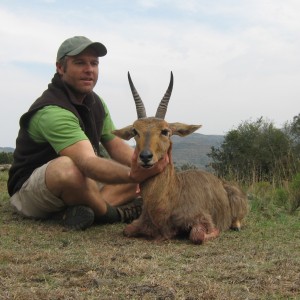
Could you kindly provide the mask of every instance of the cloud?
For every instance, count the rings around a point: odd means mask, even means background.
[[[279,125],[298,114],[296,101],[299,97],[300,91],[298,80],[300,74],[299,39],[300,20],[297,13],[300,8],[300,2],[291,0],[247,0],[243,1],[233,0],[225,1],[178,0],[100,1],[92,0],[87,2],[75,1],[28,1],[26,6],[19,7],[15,2],[0,5],[0,37],[5,46],[0,48],[0,65],[2,72],[0,81],[3,86],[2,95],[10,101],[5,110],[0,112],[1,127],[14,128],[10,138],[6,133],[6,138],[0,141],[0,146],[13,146],[19,116],[46,87],[55,69],[55,60],[57,48],[64,39],[74,35],[84,35],[92,39],[102,41],[108,48],[108,55],[100,60],[100,78],[96,90],[107,102],[117,125],[122,127],[133,121],[136,115],[134,106],[127,79],[127,72],[129,71],[149,113],[153,114],[168,85],[171,69],[174,73],[175,84],[167,115],[167,120],[204,124],[200,132],[208,134],[223,134],[244,120],[264,116],[275,121]]]

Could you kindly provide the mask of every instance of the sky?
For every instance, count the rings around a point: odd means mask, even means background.
[[[134,104],[127,77],[129,71],[136,88],[144,102],[148,116],[153,116],[168,86],[171,70],[174,75],[174,87],[165,119],[169,122],[178,122],[203,125],[197,132],[209,135],[224,135],[246,121],[252,122],[262,117],[279,128],[299,114],[300,82],[300,0],[123,0],[92,0],[86,1],[70,0],[0,0],[0,77],[1,97],[0,120],[0,147],[15,147],[15,141],[19,128],[19,118],[47,87],[55,72],[55,61],[58,47],[66,38],[82,35],[104,44],[108,50],[108,54],[100,59],[99,70],[99,79],[94,91],[102,97],[108,106],[116,127],[120,128],[129,125],[137,118]]]

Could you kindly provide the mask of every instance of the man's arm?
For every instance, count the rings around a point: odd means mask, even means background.
[[[119,137],[116,137],[111,140],[106,142],[103,142],[103,145],[108,153],[109,153],[110,157],[120,163],[129,166],[131,166],[131,162],[134,151],[135,150],[131,147]]]
[[[123,144],[117,140],[108,145],[108,149],[113,158],[121,163],[108,159],[97,157],[90,142],[80,128],[78,120],[72,113],[64,109],[54,106],[49,106],[40,110],[32,117],[29,132],[33,139],[38,142],[47,142],[62,156],[66,156],[70,157],[82,173],[86,176],[101,182],[113,184],[118,183],[138,183],[143,181],[147,178],[161,172],[166,163],[163,162],[152,168],[146,170],[138,166],[136,162],[130,161],[132,152],[129,146]],[[117,147],[112,149],[115,145]],[[132,166],[130,170],[129,166]]]
[[[65,148],[59,154],[62,156],[69,156],[84,175],[97,181],[110,184],[127,183],[138,183],[142,182],[148,178],[161,172],[169,162],[167,157],[151,168],[145,169],[139,166],[136,162],[136,158],[132,160],[131,169],[128,167],[113,160],[99,157],[95,155],[92,145],[88,140],[83,140]]]

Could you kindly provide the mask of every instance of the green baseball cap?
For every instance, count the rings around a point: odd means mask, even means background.
[[[74,56],[79,54],[83,51],[88,47],[90,47],[95,50],[97,54],[99,57],[104,56],[107,54],[107,50],[105,46],[102,44],[98,42],[93,42],[87,38],[83,36],[75,36],[73,37],[68,39],[63,42],[59,48],[57,54],[57,58],[56,60],[57,62],[65,56]]]

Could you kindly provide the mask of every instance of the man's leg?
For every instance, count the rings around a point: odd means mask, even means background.
[[[44,219],[54,215],[60,218],[64,226],[74,229],[84,229],[90,226],[95,220],[99,223],[128,222],[140,215],[142,202],[141,199],[136,200],[128,205],[120,206],[121,204],[126,203],[136,197],[135,189],[137,185],[109,185],[99,189],[99,183],[87,178],[79,171],[74,163],[67,157],[60,157],[46,164],[35,170],[28,180],[24,183],[21,189],[11,197],[11,203],[19,213],[27,217],[38,218]]]
[[[45,183],[45,175],[48,164],[46,164],[36,169],[23,185],[20,190],[13,195],[10,199],[11,204],[15,208],[17,212],[26,217],[41,219],[48,218],[51,213],[60,211],[64,209],[66,205],[62,200],[51,193],[48,189]]]
[[[53,194],[46,185],[46,171],[50,163],[48,163],[38,168],[37,168],[23,185],[20,190],[13,195],[10,199],[12,206],[22,215],[26,217],[38,219],[46,219],[56,214],[61,223],[61,224],[72,229],[85,229],[91,226],[95,219],[95,215],[92,209],[87,206],[80,206],[68,207],[63,200]]]
[[[125,222],[129,222],[138,217],[141,212],[141,207],[142,203],[141,198],[132,203],[127,205],[122,205],[137,197],[136,191],[137,185],[135,184],[112,185],[108,185],[99,190],[99,186],[97,182],[85,177],[78,169],[71,159],[67,157],[61,157],[49,163],[46,172],[46,184],[49,190],[57,197],[62,199],[67,206],[75,206],[82,205],[90,207],[95,214],[95,220],[101,223],[109,222],[109,223],[121,221]]]

